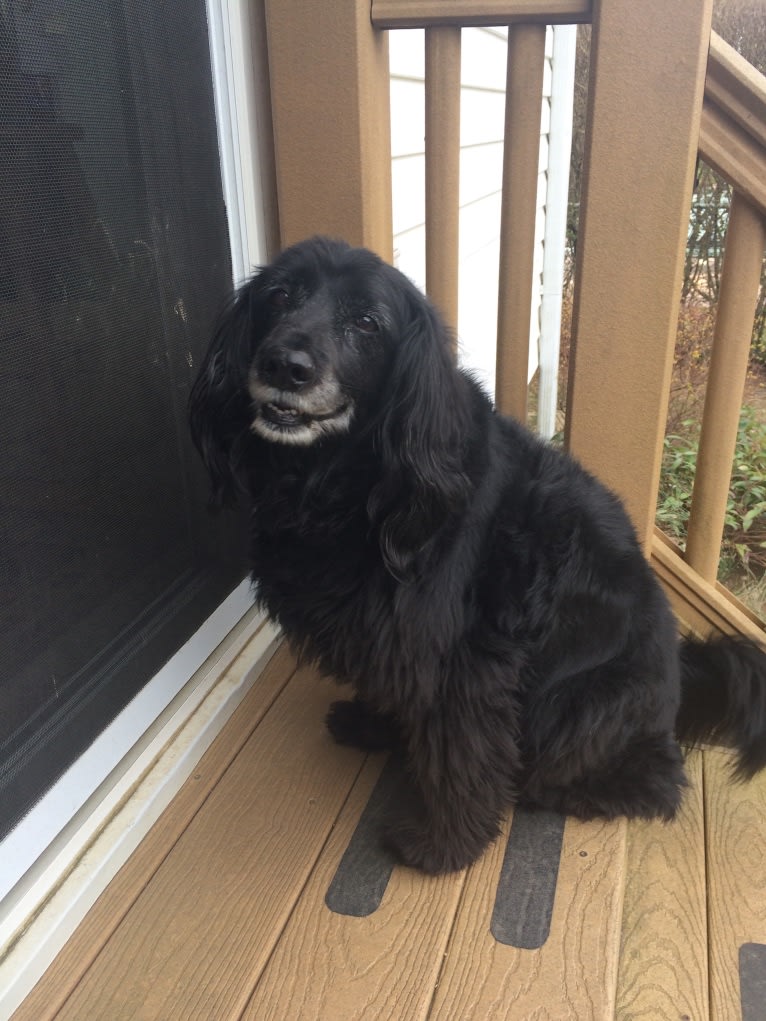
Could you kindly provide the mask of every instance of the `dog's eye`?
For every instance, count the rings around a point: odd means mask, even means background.
[[[270,293],[268,299],[271,306],[278,309],[284,308],[287,304],[289,299],[289,293],[283,288],[277,288]]]
[[[377,321],[373,316],[367,315],[356,317],[355,322],[355,326],[362,332],[371,334],[379,331],[379,325]]]

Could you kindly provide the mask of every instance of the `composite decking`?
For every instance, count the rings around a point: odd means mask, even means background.
[[[502,836],[476,865],[460,874],[432,879],[392,865],[378,848],[376,824],[381,801],[395,789],[395,771],[384,758],[334,746],[323,726],[323,716],[339,689],[296,663],[282,646],[172,803],[95,905],[12,1021],[240,1021],[375,1021],[381,1019],[464,1021],[586,1021],[615,1018],[654,1021],[762,1021],[766,1016],[766,777],[744,786],[728,783],[728,753],[713,748],[692,754],[689,765],[693,783],[681,818],[671,825],[563,821],[550,814],[510,816]]]

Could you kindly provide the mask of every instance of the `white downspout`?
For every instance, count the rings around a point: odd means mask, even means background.
[[[556,423],[562,299],[572,128],[572,119],[577,26],[573,25],[553,27],[553,44],[549,152],[542,280],[542,301],[540,311],[538,432],[547,439],[556,433]]]

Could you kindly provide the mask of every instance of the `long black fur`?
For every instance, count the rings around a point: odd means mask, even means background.
[[[401,861],[433,873],[459,869],[476,859],[497,834],[500,818],[513,802],[542,806],[577,816],[673,818],[686,782],[679,742],[714,738],[734,743],[743,778],[766,765],[766,654],[743,639],[680,643],[669,607],[619,501],[570,457],[541,441],[516,422],[496,414],[483,390],[453,363],[447,332],[431,304],[405,277],[367,251],[317,237],[290,248],[242,288],[220,324],[191,395],[192,431],[220,502],[242,488],[252,502],[250,557],[258,598],[298,650],[354,689],[354,701],[334,703],[327,724],[336,740],[368,749],[404,745],[415,802],[387,836]]]

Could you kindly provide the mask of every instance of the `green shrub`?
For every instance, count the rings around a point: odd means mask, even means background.
[[[760,420],[756,410],[746,404],[741,412],[727,505],[719,574],[722,580],[733,574],[743,573],[759,580],[766,572],[766,422]],[[661,528],[681,545],[685,545],[699,439],[699,425],[686,419],[677,433],[665,437],[657,515],[657,521]]]

